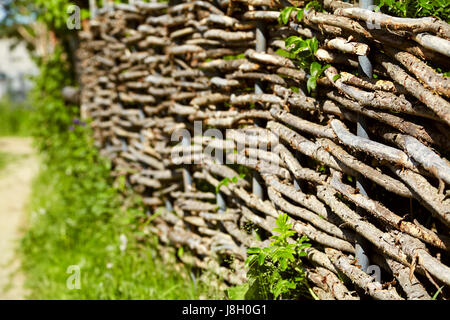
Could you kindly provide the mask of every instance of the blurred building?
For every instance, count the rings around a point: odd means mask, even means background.
[[[7,39],[0,39],[0,98],[7,94],[9,94],[12,99],[17,100],[21,100],[25,98],[27,92],[31,89],[32,84],[28,77],[31,75],[36,75],[38,72],[38,68],[34,63],[24,43],[21,43],[13,47],[13,40]]]

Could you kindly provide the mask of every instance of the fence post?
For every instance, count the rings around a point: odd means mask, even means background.
[[[219,213],[223,213],[225,212],[227,208],[226,207],[226,203],[222,193],[219,190],[216,194],[216,203],[218,207],[218,211]]]
[[[362,270],[366,272],[369,265],[369,260],[367,254],[364,249],[365,243],[362,237],[358,236],[357,235],[355,243],[355,254],[357,262],[361,267]],[[359,68],[359,72],[361,75],[371,79],[372,77],[372,65],[370,61],[367,56],[358,56]],[[369,139],[367,131],[366,124],[364,118],[365,117],[358,113],[357,132],[357,136]],[[356,187],[359,188],[361,194],[367,196],[367,192],[364,186],[363,177],[360,175],[358,175],[356,183]],[[364,9],[370,8],[373,4],[373,0],[359,0],[359,6]],[[362,210],[357,207],[357,211],[361,212]]]
[[[104,6],[106,6],[108,11],[113,11],[114,9],[114,2],[113,0],[103,0],[104,3],[106,1],[106,5]]]
[[[257,52],[265,52],[267,46],[266,39],[264,33],[264,24],[258,20],[256,27],[256,48],[255,48]],[[263,198],[263,189],[258,176],[257,172],[253,172],[252,181],[252,193],[256,196],[261,199]],[[255,84],[255,94],[262,94],[263,92],[261,83],[257,81]],[[259,124],[254,123],[257,125]]]
[[[192,191],[192,186],[193,182],[191,174],[188,168],[188,165],[185,164],[183,168],[183,174],[184,188],[185,192],[188,192]],[[182,139],[182,146],[186,148],[190,148],[191,146],[191,142],[189,137],[183,136]]]
[[[97,7],[96,0],[89,0],[90,16],[91,19],[94,19],[96,17],[97,11]]]

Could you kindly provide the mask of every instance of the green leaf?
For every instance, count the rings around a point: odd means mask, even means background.
[[[266,254],[263,252],[261,252],[258,256],[258,262],[261,267],[264,263],[266,258]]]
[[[339,74],[335,74],[337,75],[333,76],[332,81],[333,79],[333,83],[334,82],[341,78],[341,75]]]
[[[256,247],[252,247],[247,249],[247,254],[250,255],[255,254],[259,254],[261,251],[261,249]]]
[[[307,88],[308,92],[310,92],[316,89],[317,84],[317,80],[316,78],[311,76],[308,80],[307,83]]]
[[[303,39],[301,37],[297,36],[291,36],[285,39],[285,47],[288,48],[293,44],[296,44],[303,41]]]
[[[316,37],[312,37],[314,38],[310,39],[310,45],[311,51],[313,55],[317,52],[319,45],[319,43]]]
[[[276,225],[281,229],[282,229],[286,226],[289,219],[288,215],[286,214],[282,214],[278,216],[276,220]]]
[[[180,248],[179,246],[177,253],[178,257],[182,258],[180,257],[182,257],[184,253],[184,249],[182,245]]]
[[[300,88],[292,86],[289,88],[294,92],[298,94],[299,92],[300,94]]]
[[[297,249],[299,250],[303,250],[309,247],[311,247],[311,244],[309,243],[303,243],[299,241],[298,240],[298,244]]]
[[[286,279],[281,279],[283,280],[279,280],[275,285],[272,291],[273,294],[275,299],[276,299],[281,295],[288,292],[292,289],[294,289],[296,288],[296,284],[293,282]]]
[[[246,299],[246,295],[249,289],[249,284],[248,282],[238,286],[230,287],[227,291],[228,298],[231,300],[244,300]]]
[[[279,23],[282,24],[286,25],[288,23],[290,16],[292,12],[295,8],[296,7],[288,7],[284,9],[283,9],[280,14],[279,19]]]
[[[257,261],[258,257],[258,255],[251,255],[246,259],[245,264],[245,265],[249,267],[250,268],[252,268]]]
[[[313,62],[310,67],[310,73],[311,77],[318,77],[322,69],[322,66],[317,62]]]
[[[280,270],[285,271],[287,268],[287,261],[283,259],[284,260],[280,260]]]
[[[296,59],[295,54],[292,53],[280,48],[275,51],[275,53],[283,57],[290,59]]]
[[[443,286],[439,288],[434,295],[433,294],[432,300],[436,300],[439,294],[444,287],[445,286]]]
[[[307,56],[311,55],[310,51],[307,50],[309,46],[308,47],[308,42],[303,40],[298,42],[297,42],[294,47],[289,51],[297,56],[300,52],[304,52],[302,56]]]
[[[320,75],[327,69],[332,65],[329,64],[327,64],[321,68],[321,70]]]

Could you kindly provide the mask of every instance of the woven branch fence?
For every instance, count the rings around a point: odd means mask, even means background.
[[[267,247],[278,214],[287,212],[297,233],[308,237],[313,246],[307,249],[305,271],[314,291],[321,299],[358,299],[369,296],[376,299],[429,299],[443,285],[445,293],[450,283],[449,253],[450,245],[450,165],[448,159],[450,147],[450,80],[429,66],[450,70],[450,25],[434,18],[408,19],[391,17],[338,1],[322,1],[326,12],[305,11],[300,22],[292,15],[285,26],[276,21],[287,1],[265,0],[220,0],[216,1],[182,1],[175,4],[134,2],[101,9],[80,36],[81,44],[78,54],[82,71],[82,113],[85,118],[91,118],[96,142],[103,153],[112,159],[117,174],[125,175],[129,184],[142,196],[150,212],[165,208],[150,227],[167,246],[189,248],[193,255],[180,257],[187,263],[217,273],[231,286],[247,281],[244,265],[247,247]],[[317,81],[317,88],[311,96],[306,89],[310,71],[301,69],[291,60],[274,52],[286,48],[283,39],[293,35],[318,39],[317,62],[331,64]],[[360,57],[368,57],[377,79],[357,75]],[[361,266],[356,259],[356,243],[362,247],[370,265]],[[356,134],[357,123],[363,123],[369,138]],[[249,227],[259,228],[258,237]],[[200,133],[195,131],[199,124],[203,126]],[[348,280],[342,283],[338,274]]]

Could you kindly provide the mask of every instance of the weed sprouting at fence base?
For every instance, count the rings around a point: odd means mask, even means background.
[[[266,300],[279,299],[317,299],[317,297],[310,288],[307,281],[301,258],[306,256],[305,249],[311,246],[306,236],[299,237],[296,241],[287,241],[296,234],[289,222],[289,217],[285,214],[281,214],[276,221],[277,227],[272,230],[280,234],[271,237],[272,241],[268,247],[261,248],[257,247],[247,249],[248,256],[246,263],[248,270],[247,275],[249,282],[237,287],[231,288],[228,292],[230,299],[262,299]]]

